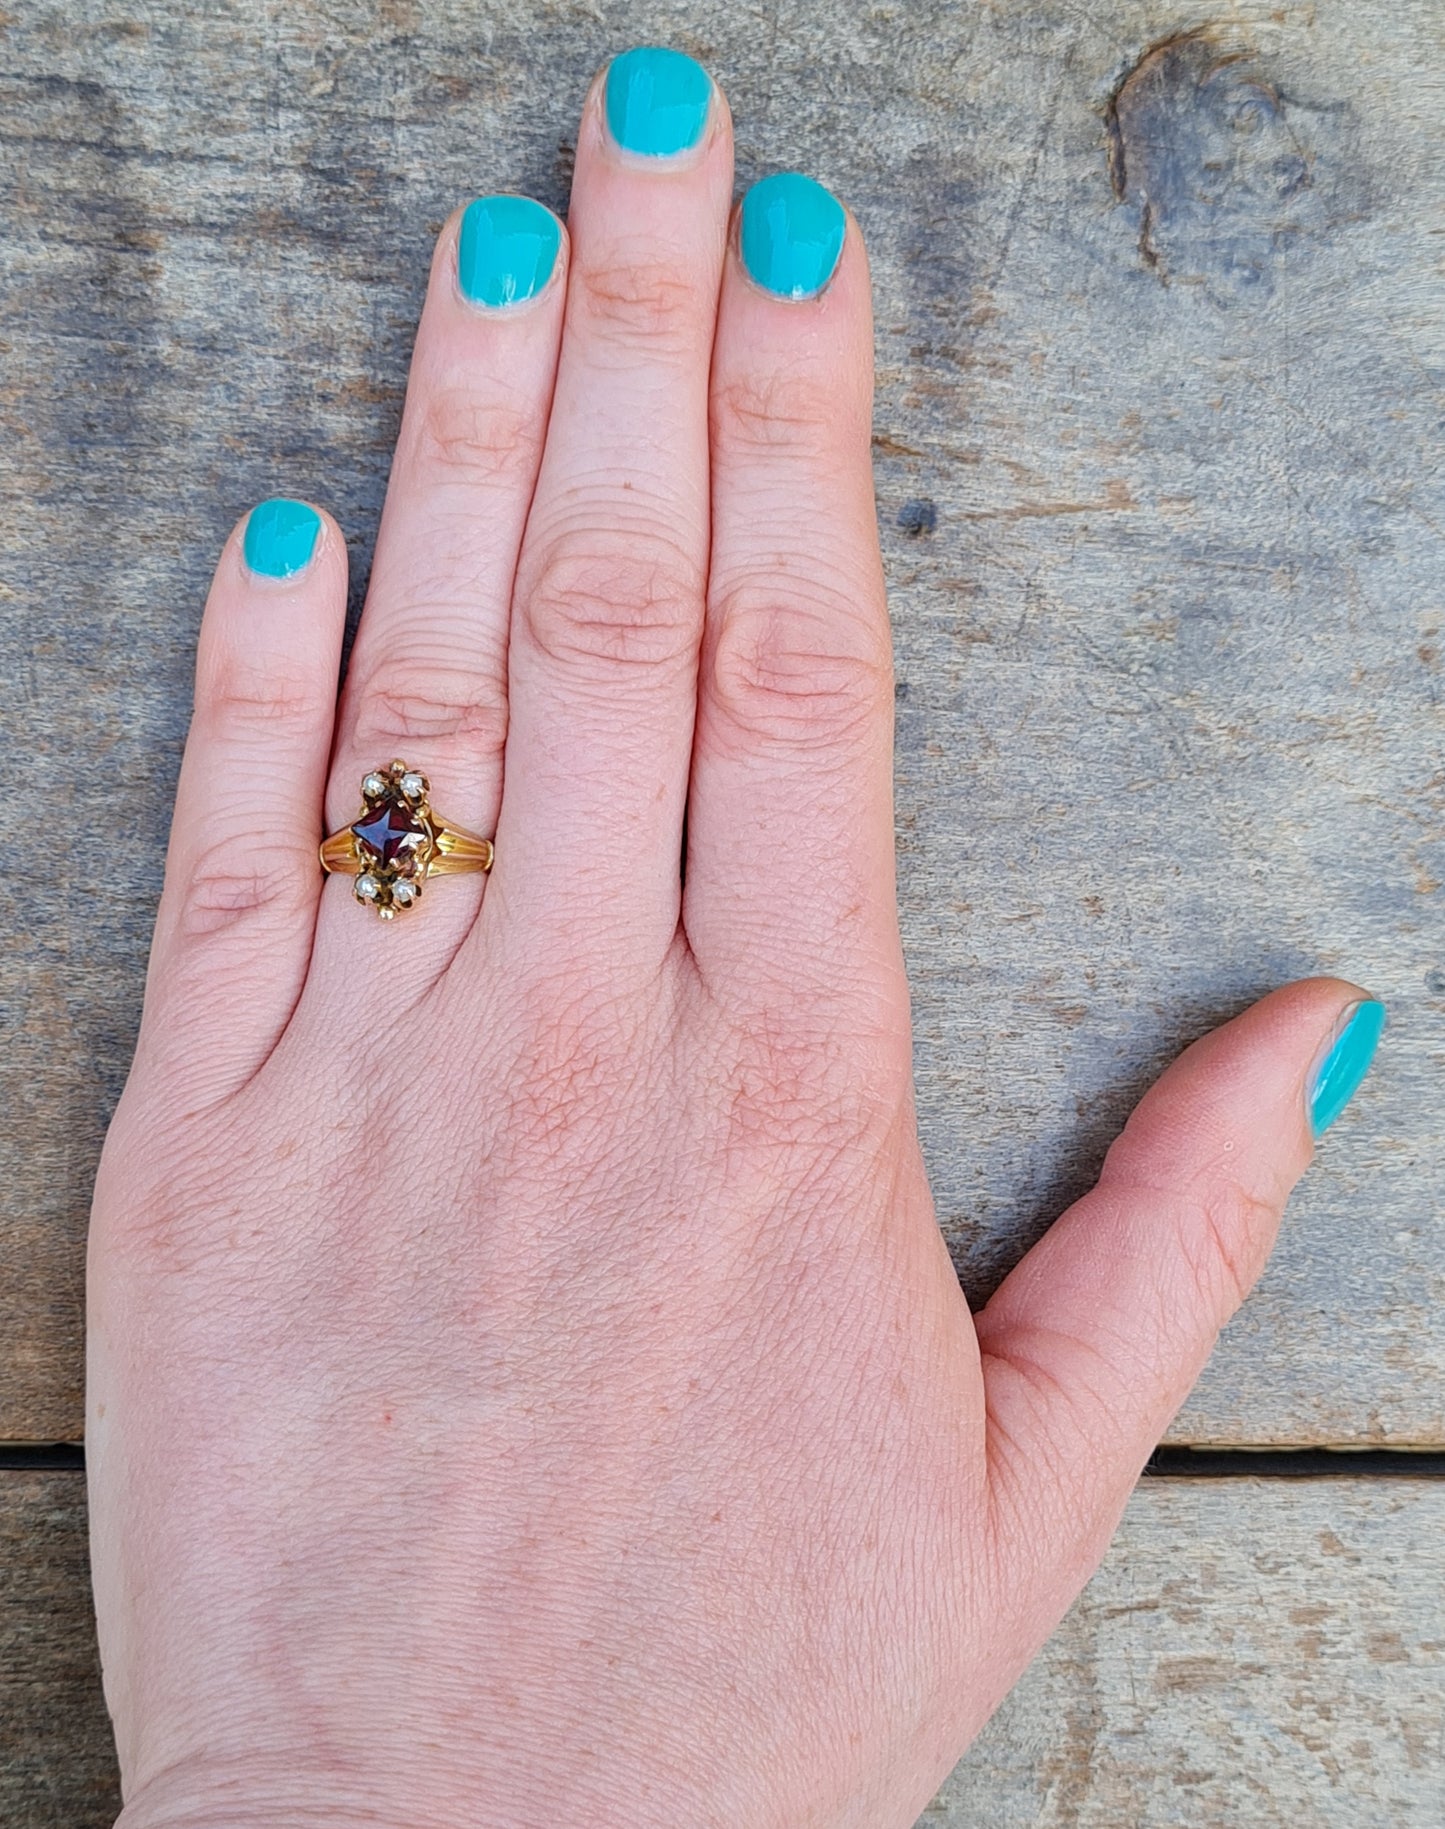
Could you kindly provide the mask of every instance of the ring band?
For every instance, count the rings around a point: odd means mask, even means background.
[[[357,820],[327,837],[320,846],[320,862],[324,872],[354,876],[354,897],[387,921],[416,903],[427,880],[434,875],[486,873],[495,859],[493,842],[442,819],[430,806],[428,778],[396,759],[388,767],[367,773],[361,785],[363,807]]]

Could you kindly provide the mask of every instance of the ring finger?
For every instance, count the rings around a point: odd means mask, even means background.
[[[366,601],[343,692],[327,800],[328,831],[355,818],[362,776],[397,757],[428,776],[436,809],[447,820],[489,835],[496,822],[507,719],[506,652],[512,582],[546,429],[561,325],[567,240],[555,215],[527,198],[495,196],[478,199],[449,221],[438,241]],[[405,926],[429,943],[400,949],[379,922],[360,940],[349,878],[330,884],[323,903],[313,975],[356,970],[356,945],[386,946],[389,971],[414,960],[419,982],[436,973],[476,914],[483,879],[464,876],[428,900],[425,919]]]

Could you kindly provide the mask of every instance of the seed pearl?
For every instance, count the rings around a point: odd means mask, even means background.
[[[358,877],[355,887],[358,898],[366,900],[374,900],[378,894],[380,885],[376,877],[367,874]]]
[[[407,906],[414,900],[416,892],[412,885],[404,881],[398,881],[393,887],[393,898],[403,906]]]
[[[418,773],[410,772],[402,776],[401,783],[402,791],[406,797],[412,800],[418,800],[425,793],[427,785],[425,777]]]
[[[373,772],[365,777],[362,784],[362,790],[365,797],[372,798],[378,797],[385,791],[386,783],[382,776]]]

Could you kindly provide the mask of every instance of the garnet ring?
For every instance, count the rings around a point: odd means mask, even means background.
[[[319,849],[323,871],[354,876],[354,897],[387,921],[416,903],[429,876],[490,871],[494,855],[493,842],[442,820],[429,805],[427,778],[396,759],[387,768],[367,773],[361,784],[363,807],[357,820],[326,838]]]

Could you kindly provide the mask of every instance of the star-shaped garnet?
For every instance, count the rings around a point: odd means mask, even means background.
[[[387,799],[368,806],[362,818],[351,826],[364,862],[401,875],[412,875],[431,845],[431,833],[418,810],[400,799]]]

